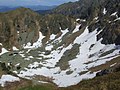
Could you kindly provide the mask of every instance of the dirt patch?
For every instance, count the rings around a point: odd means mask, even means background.
[[[32,85],[32,82],[31,81],[24,79],[20,79],[22,80],[10,83],[6,83],[5,87],[3,88],[4,87],[0,87],[0,90],[18,90],[20,88],[27,86]]]

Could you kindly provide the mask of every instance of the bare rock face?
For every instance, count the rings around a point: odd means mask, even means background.
[[[4,37],[1,41],[4,47],[9,50],[12,50],[13,45],[14,46],[18,48],[22,48],[22,46],[27,44],[29,41],[31,44],[31,45],[38,40],[39,36],[39,31],[42,32],[43,35],[49,38],[50,35],[53,34],[59,34],[57,33],[61,32],[61,28],[63,30],[67,28],[69,28],[70,31],[74,29],[75,28],[75,24],[74,21],[76,20],[67,16],[61,15],[53,15],[55,14],[49,15],[49,14],[44,16],[40,15],[37,13],[29,9],[23,8],[18,8],[18,9],[5,13],[1,13],[0,16],[0,36]]]
[[[0,36],[0,43],[4,42],[5,41],[5,37],[4,36]]]
[[[2,44],[1,46],[2,42],[4,42],[4,37],[0,36],[0,54],[2,51]]]
[[[48,35],[48,31],[51,35],[53,33],[54,34],[58,34],[62,28],[62,30],[65,30],[67,28],[70,30],[68,31],[72,31],[75,27],[75,22],[74,24],[75,20],[75,19],[68,16],[66,16],[59,14],[50,14],[46,15],[41,18],[40,19],[39,24],[40,22],[40,27],[41,27],[40,31],[46,36],[47,33]]]
[[[104,30],[97,36],[98,41],[101,38],[103,38],[102,43],[105,44],[110,44],[117,43],[117,44],[120,33],[120,20],[118,19],[120,16],[120,0],[80,0],[76,2],[71,3],[73,2],[63,4],[52,10],[50,13],[54,13],[59,14],[68,15],[77,19],[78,18],[84,19],[88,21],[87,22],[89,27],[89,32],[91,32],[95,30],[97,27],[98,29],[98,31],[102,29]],[[93,19],[97,18],[97,20],[96,21]],[[112,14],[116,12],[116,15]]]
[[[46,42],[49,38],[51,34],[56,34],[56,35],[61,32],[61,29],[64,30],[67,28],[68,28],[70,32],[74,29],[76,25],[75,23],[75,19],[79,18],[81,19],[85,19],[89,29],[89,32],[93,32],[97,27],[99,32],[102,28],[104,30],[97,35],[97,39],[103,38],[102,43],[105,44],[111,44],[115,43],[117,45],[119,44],[120,26],[120,20],[117,20],[118,17],[120,17],[120,8],[119,0],[94,0],[96,1],[90,0],[79,0],[79,1],[72,3],[71,2],[66,4],[61,5],[54,9],[50,12],[44,15],[41,15],[29,9],[24,8],[20,8],[16,10],[5,13],[0,13],[0,36],[4,37],[4,39],[0,39],[0,41],[6,49],[12,50],[12,47],[15,46],[18,48],[22,48],[22,46],[27,44],[29,41],[32,45],[35,41],[37,41],[39,37],[39,30],[45,37],[44,42]],[[106,10],[106,14],[103,14],[103,10],[105,9]],[[116,15],[113,15],[111,16],[112,13],[114,13],[117,12]],[[97,20],[93,20],[96,18],[97,18]]]
[[[120,36],[119,34],[115,40],[115,44],[117,45],[120,45]]]
[[[2,51],[2,46],[0,44],[0,54]]]
[[[12,47],[15,46],[18,48],[22,47],[20,46],[22,45],[28,43],[26,42],[30,42],[32,43],[36,41],[38,38],[39,27],[40,29],[38,22],[36,18],[37,18],[38,14],[37,14],[32,11],[28,9],[22,8],[21,8],[17,9],[17,10],[5,13],[1,13],[0,16],[0,36],[3,36],[4,38],[5,39],[1,41],[4,47],[10,50],[12,50]]]

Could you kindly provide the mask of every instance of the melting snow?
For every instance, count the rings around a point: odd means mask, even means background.
[[[61,40],[64,35],[70,31],[67,29],[64,30],[61,30],[62,34],[59,38],[55,39],[54,43],[58,42],[56,41],[60,42],[63,40]]]
[[[21,63],[19,63],[15,65],[16,67],[21,65],[19,64]]]
[[[20,49],[17,49],[14,45],[13,50],[15,50],[16,51]]]
[[[115,63],[111,65],[109,66],[112,67],[116,65],[118,63]]]
[[[103,10],[103,14],[106,14],[107,12],[105,7]]]
[[[94,20],[98,20],[98,17],[95,17]]]
[[[118,13],[116,12],[115,12],[110,15],[113,16],[114,16]]]
[[[76,58],[68,62],[70,66],[69,69],[63,70],[61,71],[60,67],[57,67],[55,66],[59,61],[64,54],[65,51],[70,49],[73,47],[72,44],[66,47],[61,46],[59,47],[55,50],[51,51],[51,54],[49,55],[44,55],[44,53],[39,54],[39,56],[43,56],[45,58],[50,58],[44,61],[46,62],[39,62],[41,63],[36,62],[32,64],[29,65],[30,69],[26,68],[24,72],[23,69],[18,75],[21,77],[27,78],[30,76],[38,75],[42,75],[51,78],[53,78],[53,82],[57,84],[60,87],[66,87],[72,85],[74,85],[78,83],[82,80],[85,79],[92,78],[95,76],[96,72],[95,72],[91,74],[89,70],[87,73],[80,75],[78,74],[83,71],[87,71],[88,69],[89,68],[106,63],[106,61],[109,61],[114,58],[118,56],[119,52],[120,51],[116,49],[114,52],[102,57],[99,57],[101,54],[105,52],[116,48],[114,44],[106,45],[101,44],[102,37],[101,39],[97,41],[97,36],[102,30],[99,32],[97,32],[97,29],[90,33],[89,34],[88,26],[87,26],[82,34],[76,38],[73,44],[78,43],[76,44],[80,44],[79,50],[80,52],[76,57]],[[60,41],[64,35],[68,32],[68,29],[64,30],[62,30],[62,35],[58,38],[53,41],[54,43],[56,40]],[[47,50],[51,50],[53,46],[51,45],[50,45],[46,47]],[[72,71],[74,72],[68,75],[65,73],[68,71]],[[41,65],[44,67],[34,69],[33,67],[39,67],[37,66]],[[76,26],[75,30],[73,32],[79,31],[78,30],[79,26]],[[88,64],[84,64],[90,61],[92,63]],[[93,54],[93,57],[91,57],[89,56]],[[61,50],[58,48],[62,48]],[[53,39],[52,37],[51,39]]]
[[[44,48],[47,50],[51,51],[53,47],[53,45],[48,45]]]
[[[78,31],[79,31],[79,27],[82,25],[80,24],[81,25],[77,25],[73,32],[74,33]]]
[[[28,42],[26,46],[24,46],[25,50],[26,48],[30,49],[31,47],[31,49],[40,47],[42,44],[42,40],[45,36],[44,37],[40,31],[39,33],[39,37],[38,41],[35,41],[37,42],[33,43],[32,47],[30,41],[29,44]]]
[[[37,82],[44,83],[49,83],[44,81],[39,81]]]
[[[76,19],[76,21],[79,21],[81,19]]]
[[[2,52],[0,54],[1,55],[5,53],[10,52],[4,48],[2,48]]]
[[[120,17],[118,17],[118,18],[113,21],[115,21],[120,20]]]
[[[80,21],[79,20],[83,22],[87,21],[84,19],[76,19],[76,21]]]
[[[0,83],[2,87],[4,87],[6,82],[12,82],[19,81],[21,80],[17,77],[9,75],[2,75],[1,80],[0,78]]]
[[[51,40],[55,39],[56,35],[52,34],[50,37],[50,41]]]
[[[33,68],[35,68],[39,66],[39,63],[38,62],[34,62],[33,64],[28,65],[28,67]]]

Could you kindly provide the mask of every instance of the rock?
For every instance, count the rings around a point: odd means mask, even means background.
[[[109,70],[106,69],[101,71],[97,73],[96,72],[96,76],[102,76],[107,74],[110,73]]]
[[[7,50],[11,50],[12,52],[12,47],[14,46],[19,49],[23,47],[22,46],[27,44],[29,41],[32,44],[38,40],[39,36],[39,30],[45,36],[50,36],[50,34],[58,34],[60,31],[61,33],[60,26],[62,30],[67,29],[68,27],[71,32],[75,27],[74,19],[70,17],[62,15],[54,15],[56,14],[50,15],[46,15],[42,16],[29,9],[25,8],[18,8],[18,9],[5,13],[0,13],[0,33],[0,43],[2,42],[4,46]]]
[[[120,45],[120,36],[119,34],[115,40],[115,44],[117,45]]]
[[[101,71],[96,73],[96,78],[98,76],[102,76],[108,74],[116,72],[119,72],[120,70],[120,64],[117,64],[107,69],[105,69]]]

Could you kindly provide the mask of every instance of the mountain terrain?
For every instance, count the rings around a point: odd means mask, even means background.
[[[51,10],[44,13],[45,14],[40,14],[29,9],[22,7],[15,10],[3,13],[0,13],[0,64],[1,68],[0,73],[1,78],[0,81],[1,89],[6,90],[9,88],[11,90],[30,90],[29,88],[40,90],[91,90],[120,90],[119,84],[120,85],[119,78],[120,72],[120,0],[78,0],[80,1],[66,3],[59,6]],[[5,79],[9,77],[11,79]],[[24,87],[22,83],[25,83]],[[17,87],[12,87],[14,85]]]
[[[19,7],[14,7],[4,6],[0,6],[0,12],[5,12],[9,11],[14,10]]]
[[[38,12],[43,11],[47,11],[52,9],[58,6],[48,6],[38,5],[34,5],[32,6],[0,6],[0,12],[5,12],[14,10],[21,7],[29,8],[34,11],[40,11]]]

